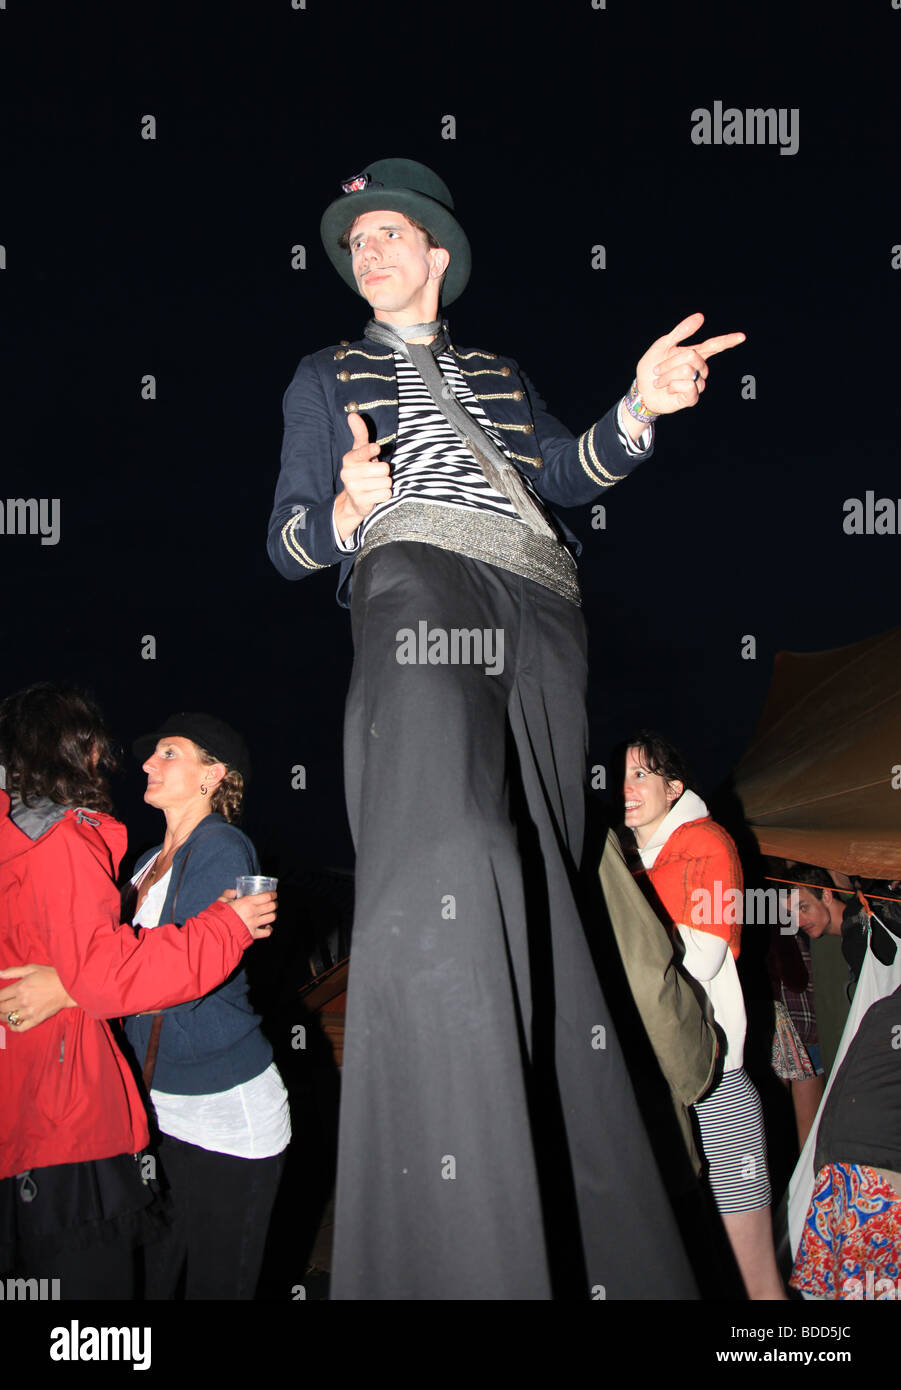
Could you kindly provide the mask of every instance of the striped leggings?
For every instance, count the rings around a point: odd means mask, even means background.
[[[767,1162],[766,1144],[760,1099],[755,1087],[743,1068],[725,1072],[715,1089],[694,1107],[700,1127],[704,1154],[709,1166],[708,1177],[719,1212],[728,1214],[756,1210],[770,1205],[771,1193]]]

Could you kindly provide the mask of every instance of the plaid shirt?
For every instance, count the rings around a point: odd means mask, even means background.
[[[780,995],[802,1043],[806,1046],[818,1046],[814,1001],[814,992],[809,945],[805,932],[799,931],[793,939],[803,961],[807,975],[807,985],[803,990],[797,991],[788,987],[784,982],[780,984]]]

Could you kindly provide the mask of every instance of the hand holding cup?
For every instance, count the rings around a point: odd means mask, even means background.
[[[277,878],[255,875],[244,875],[236,878],[236,887],[225,891],[219,901],[226,901],[240,917],[255,940],[269,937],[272,932],[272,925],[277,915]]]

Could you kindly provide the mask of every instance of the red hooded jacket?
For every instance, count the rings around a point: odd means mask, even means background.
[[[214,903],[180,929],[173,924],[136,932],[120,922],[120,898],[115,879],[126,844],[125,826],[104,813],[72,809],[34,841],[10,820],[8,794],[0,790],[0,968],[28,962],[54,965],[69,994],[82,1005],[63,1009],[46,1022],[20,1034],[3,1019],[0,1023],[0,1179],[43,1166],[136,1153],[148,1143],[148,1125],[137,1085],[104,1019],[163,1008],[202,997],[228,977],[253,939],[240,917],[226,903]]]

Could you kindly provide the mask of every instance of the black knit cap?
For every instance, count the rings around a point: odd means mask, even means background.
[[[445,182],[428,167],[416,161],[400,158],[390,158],[372,162],[358,175],[344,182],[342,195],[327,208],[321,220],[320,232],[324,247],[332,264],[351,289],[359,293],[353,274],[349,252],[338,245],[340,237],[357,216],[373,211],[388,210],[400,212],[426,227],[440,245],[450,251],[451,259],[441,292],[441,303],[448,306],[460,295],[468,282],[471,266],[471,252],[469,242],[455,215],[453,198]]]
[[[250,760],[248,748],[242,737],[224,721],[203,712],[181,712],[169,716],[155,732],[141,736],[133,743],[133,752],[140,762],[145,761],[155,749],[158,742],[166,737],[183,737],[192,741],[228,767],[241,773],[246,783],[250,780]]]

